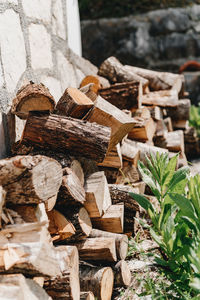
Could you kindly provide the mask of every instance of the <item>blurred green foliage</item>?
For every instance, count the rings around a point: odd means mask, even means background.
[[[105,0],[79,0],[79,4],[80,12],[81,19],[91,19],[115,17],[121,17],[133,14],[142,13],[152,10],[163,8],[174,7],[181,7],[194,4],[200,4],[200,0],[109,0],[111,1]]]

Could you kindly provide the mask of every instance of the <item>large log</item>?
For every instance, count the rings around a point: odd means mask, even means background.
[[[111,135],[110,142],[108,150],[109,151],[122,140],[125,135],[132,129],[137,122],[122,111],[99,96],[96,100],[94,104],[94,108],[92,109],[91,110],[85,118],[87,120],[90,122],[95,122],[101,125],[107,126],[111,128]]]
[[[123,233],[124,225],[124,205],[122,202],[121,204],[113,205],[111,205],[108,209],[103,215],[103,216],[96,218],[91,218],[92,224],[94,227],[95,228],[106,231],[117,233]]]
[[[142,96],[142,104],[149,105],[156,105],[162,107],[177,107],[178,105],[178,94],[176,90],[159,90],[161,91],[150,92]]]
[[[149,81],[146,79],[140,76],[139,76],[135,73],[126,69],[115,57],[109,57],[102,63],[99,69],[99,75],[103,76],[107,78],[112,82],[114,83],[119,82],[127,82],[134,81],[141,82],[143,87],[149,86],[148,85]]]
[[[117,287],[128,287],[130,285],[131,281],[131,274],[130,269],[128,265],[125,260],[121,260],[113,267],[114,275],[114,286]]]
[[[84,121],[56,115],[44,114],[40,113],[36,114],[31,113],[33,114],[29,114],[23,133],[22,142],[30,144],[42,148],[51,149],[55,151],[62,152],[64,153],[69,152],[92,159],[98,162],[102,162],[104,158],[107,151],[110,138],[110,129],[106,127],[95,124],[88,123]]]
[[[27,85],[22,87],[18,92],[15,99],[13,101],[11,111],[14,114],[23,119],[27,119],[29,111],[48,111],[52,112],[54,109],[56,103],[53,97],[50,93],[48,89],[42,84],[34,84],[32,81],[31,83]]]
[[[140,82],[134,82],[136,81],[132,82],[117,83],[109,87],[105,88],[99,90],[99,94],[107,101],[120,109],[130,109],[134,107],[138,108],[139,107],[141,106],[142,86]]]
[[[167,108],[167,115],[172,118],[171,119],[176,121],[181,120],[187,120],[189,119],[190,111],[191,101],[188,99],[181,99],[180,101],[179,99],[178,106],[175,108]]]
[[[45,292],[43,288],[38,285],[34,280],[26,278],[21,274],[13,274],[11,275],[0,275],[0,283],[1,287],[0,292],[0,300],[42,300],[52,300],[52,298]]]
[[[103,212],[105,212],[111,205],[111,200],[109,192],[107,180],[103,171],[99,171],[101,172],[96,172],[90,175],[86,180],[85,186],[86,196],[86,201],[84,205],[88,212],[91,218],[94,217],[101,217]]]
[[[153,137],[155,133],[156,127],[155,123],[152,118],[146,119],[136,117],[133,119],[137,122],[136,123],[134,127],[128,134],[128,138],[132,140],[144,141],[149,140],[147,141],[152,141]]]
[[[7,193],[6,196],[6,203],[23,204],[37,204],[41,202],[44,202],[48,210],[51,210],[55,204],[59,187],[60,187],[62,179],[62,168],[58,162],[50,158],[39,155],[35,156],[17,156],[12,158],[0,160],[0,184],[3,186]]]
[[[125,234],[121,234],[104,231],[96,229],[92,229],[89,236],[91,238],[99,238],[103,237],[107,238],[108,237],[113,238],[115,239],[116,251],[117,257],[119,260],[123,260],[126,258],[128,250],[128,238]]]
[[[64,93],[63,95],[58,102],[55,109],[57,114],[60,115],[66,116],[70,116],[74,118],[82,119],[85,115],[93,106],[94,105],[91,99],[89,98],[83,93],[79,90],[75,88],[67,88]]]
[[[77,242],[73,244],[78,247],[79,255],[80,259],[88,261],[108,261],[113,262],[117,260],[116,251],[116,247],[115,238],[111,237],[99,237],[97,238],[88,238],[82,241],[77,241]]]
[[[110,300],[112,295],[113,288],[114,276],[112,269],[109,267],[99,268],[95,268],[87,266],[80,266],[80,282],[81,290],[84,291],[92,291],[97,299],[100,300]]]

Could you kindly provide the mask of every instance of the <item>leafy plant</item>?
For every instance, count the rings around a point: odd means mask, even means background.
[[[189,124],[195,128],[196,128],[198,136],[200,137],[200,106],[197,107],[197,106],[192,105],[190,109],[190,115]]]

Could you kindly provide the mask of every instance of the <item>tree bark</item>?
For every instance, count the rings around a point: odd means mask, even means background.
[[[121,260],[113,267],[114,275],[114,286],[117,287],[128,287],[130,285],[131,281],[131,274],[130,269],[128,265],[125,260]]]
[[[156,105],[162,107],[177,107],[178,105],[178,94],[176,90],[159,90],[161,91],[149,92],[149,93],[142,96],[142,104],[149,105]]]

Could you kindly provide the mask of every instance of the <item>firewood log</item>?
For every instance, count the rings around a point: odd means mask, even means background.
[[[80,300],[95,300],[94,294],[90,291],[86,292],[81,292],[80,295]]]
[[[51,296],[53,300],[65,299],[74,300],[80,300],[80,295],[79,272],[79,260],[77,248],[73,246],[60,246],[56,248],[59,254],[60,259],[62,267],[61,269],[62,275],[49,278],[45,278],[44,287],[47,293]]]
[[[29,111],[48,111],[52,112],[53,111],[56,104],[54,99],[47,88],[42,84],[35,84],[31,82],[31,83],[27,85],[22,87],[18,92],[15,99],[13,101],[11,111],[14,115],[15,114],[22,119],[26,119],[28,116]]]
[[[147,107],[150,112],[151,116],[154,120],[159,121],[163,119],[163,115],[162,110],[159,106],[149,106]],[[174,108],[171,109],[174,110]]]
[[[178,94],[176,90],[159,90],[161,91],[149,92],[148,94],[144,94],[142,97],[142,104],[147,105],[156,105],[162,107],[177,107],[178,105]]]
[[[94,93],[98,94],[99,89],[101,88],[101,84],[100,80],[98,76],[90,75],[89,75],[85,77],[80,84],[80,88],[81,88],[91,83],[93,84],[92,87],[92,89],[91,89]]]
[[[168,132],[172,132],[173,131],[173,127],[171,118],[169,117],[168,117],[164,119],[163,120],[167,128]]]
[[[123,159],[124,160],[130,161],[134,166],[137,166],[137,164],[139,157],[140,154],[139,149],[130,143],[127,142],[127,139],[125,139],[124,142],[121,147],[121,151]]]
[[[122,167],[123,161],[122,163],[122,158],[120,145],[119,142],[116,146],[107,153],[105,158],[104,158],[103,162],[98,164],[98,166],[102,166],[107,167],[114,168],[118,169]]]
[[[113,262],[117,260],[116,251],[116,245],[115,238],[111,237],[100,237],[96,238],[88,238],[82,241],[78,241],[73,244],[78,247],[79,256],[81,260],[92,261],[108,261]]]
[[[130,269],[128,265],[125,260],[121,260],[113,267],[114,277],[114,286],[117,287],[123,287],[121,286],[128,287],[130,285],[131,281],[131,274]]]
[[[119,170],[115,168],[111,168],[102,166],[99,166],[99,170],[104,172],[108,183],[116,183],[117,178],[118,176]]]
[[[131,162],[128,161],[124,161],[123,166],[124,167],[120,169],[118,175],[116,182],[118,184],[126,184],[133,183],[139,181],[140,177],[137,167]]]
[[[134,81],[141,82],[143,87],[146,88],[144,87],[148,86],[149,81],[146,79],[140,76],[139,76],[135,73],[126,69],[115,57],[109,57],[102,63],[99,69],[99,75],[103,76],[107,78],[112,82],[114,83],[119,82],[127,82]]]
[[[182,99],[178,101],[178,106],[175,108],[167,108],[167,115],[172,118],[171,119],[176,121],[181,120],[188,120],[189,118],[191,102],[189,99]]]
[[[78,89],[83,93],[93,102],[95,101],[98,95],[99,94],[96,94],[93,90],[93,88],[94,84],[92,83],[91,83],[87,84],[87,85],[80,88]]]
[[[0,184],[0,229],[1,227],[1,219],[3,207],[5,203],[6,193],[6,192]]]
[[[168,131],[168,129],[167,125],[171,126],[170,125],[170,123],[166,124],[168,123],[166,122],[162,119],[160,121],[159,119],[156,123],[156,129],[155,136],[159,136],[163,137],[165,133],[169,132]]]
[[[92,159],[98,162],[102,162],[104,158],[107,151],[110,138],[110,129],[106,127],[95,124],[91,124],[81,120],[65,117],[61,117],[57,115],[42,114],[42,113],[35,114],[31,113],[28,118],[25,126],[23,135],[22,142],[43,148],[50,149],[56,151],[65,153],[67,152],[76,153],[77,155]]]
[[[159,147],[165,148],[173,152],[180,152],[184,153],[184,135],[182,130],[176,130],[176,131],[164,133],[164,137],[156,137],[155,141],[155,145],[159,145]]]
[[[155,133],[156,127],[155,123],[152,118],[146,119],[136,117],[133,119],[137,122],[136,123],[134,127],[128,134],[128,138],[132,140],[145,141],[147,140],[152,141],[152,139]]]
[[[63,95],[58,102],[56,106],[55,112],[59,115],[68,116],[70,116],[74,118],[82,119],[93,106],[94,105],[91,99],[89,98],[83,93],[79,90],[75,88],[67,88],[64,93]]]
[[[120,260],[122,260],[126,258],[128,250],[128,238],[125,234],[111,233],[113,232],[104,231],[96,229],[92,229],[89,236],[90,238],[105,237],[115,238],[116,251],[117,257]]]
[[[52,300],[52,298],[45,292],[43,288],[38,285],[34,280],[26,278],[21,274],[12,274],[10,275],[0,275],[1,288],[0,291],[0,299],[3,300],[26,300],[30,299],[38,300],[42,299],[43,300]]]
[[[91,122],[95,122],[101,125],[111,127],[111,134],[110,143],[108,148],[108,152],[109,151],[122,140],[125,135],[134,127],[135,123],[136,123],[134,119],[129,117],[123,112],[119,109],[102,98],[102,97],[98,96],[95,102],[93,107],[85,118],[87,121]]]
[[[100,217],[91,218],[91,221],[94,228],[106,231],[117,233],[123,233],[124,223],[124,205],[125,204],[121,203],[116,205],[111,205],[105,213]]]
[[[113,289],[114,275],[112,270],[110,267],[98,268],[99,267],[94,268],[87,266],[80,266],[80,281],[81,291],[92,291],[97,299],[100,300],[110,300],[112,295]]]
[[[182,129],[180,130],[185,130],[189,127],[189,123],[188,120],[176,120],[178,121],[172,120],[172,126],[175,130]]]
[[[3,186],[7,193],[6,196],[6,202],[16,204],[36,204],[42,202],[44,202],[48,210],[51,210],[55,204],[59,187],[60,187],[62,178],[62,168],[58,162],[50,158],[40,155],[35,156],[17,156],[12,158],[0,160],[0,184]]]
[[[134,107],[136,107],[137,108],[141,106],[142,86],[140,82],[136,82],[134,81],[132,82],[116,83],[107,88],[100,89],[99,92],[102,98],[103,98],[113,105],[119,108],[120,109],[130,109]]]
[[[139,117],[145,119],[149,119],[151,116],[151,112],[150,114],[149,106],[148,108],[145,106],[141,106],[140,108],[136,109],[131,109],[133,116],[134,117]]]

